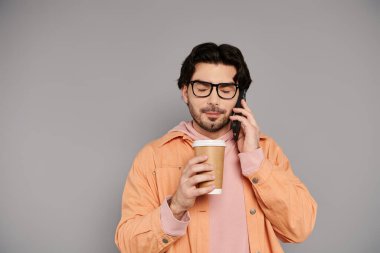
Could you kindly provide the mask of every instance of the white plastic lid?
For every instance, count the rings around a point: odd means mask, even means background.
[[[222,194],[222,189],[214,189],[214,190],[208,193],[209,194]]]
[[[197,140],[193,142],[192,147],[196,147],[209,146],[226,146],[225,141],[221,140]]]

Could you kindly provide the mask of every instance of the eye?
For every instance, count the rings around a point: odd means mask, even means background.
[[[210,90],[211,86],[208,84],[207,83],[195,82],[194,85],[194,87],[197,91],[202,92],[206,92]]]
[[[235,92],[236,88],[236,86],[232,84],[221,84],[219,87],[219,91],[220,91],[225,94],[227,94]]]

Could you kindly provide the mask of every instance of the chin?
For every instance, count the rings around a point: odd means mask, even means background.
[[[206,116],[201,122],[201,127],[210,132],[216,132],[222,129],[227,125],[230,123],[229,118],[225,123],[223,115],[220,115],[217,119],[213,120],[214,119],[210,119]]]

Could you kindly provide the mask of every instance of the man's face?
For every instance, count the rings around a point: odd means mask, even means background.
[[[196,97],[193,93],[191,85],[187,86],[185,84],[182,88],[182,96],[184,101],[188,104],[189,110],[195,124],[195,128],[199,127],[208,132],[214,132],[229,130],[229,121],[230,123],[229,115],[231,115],[232,109],[236,104],[239,94],[238,90],[234,98],[228,100],[220,98],[217,94],[215,86],[210,96],[203,98]],[[234,82],[233,78],[236,74],[236,70],[234,66],[219,64],[199,63],[195,65],[195,71],[191,79],[192,80],[199,80],[214,83],[214,84],[221,83],[229,83]]]

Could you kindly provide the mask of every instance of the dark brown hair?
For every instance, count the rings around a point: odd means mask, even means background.
[[[226,44],[217,45],[214,43],[209,42],[207,43],[199,44],[192,49],[191,53],[187,56],[182,65],[181,70],[180,76],[178,80],[178,88],[181,89],[183,85],[188,85],[195,71],[195,65],[198,63],[212,63],[217,64],[221,63],[227,65],[231,65],[235,67],[237,72],[234,77],[234,81],[239,84],[239,89],[248,89],[252,81],[248,68],[244,60],[244,58],[240,50],[232,45]]]

